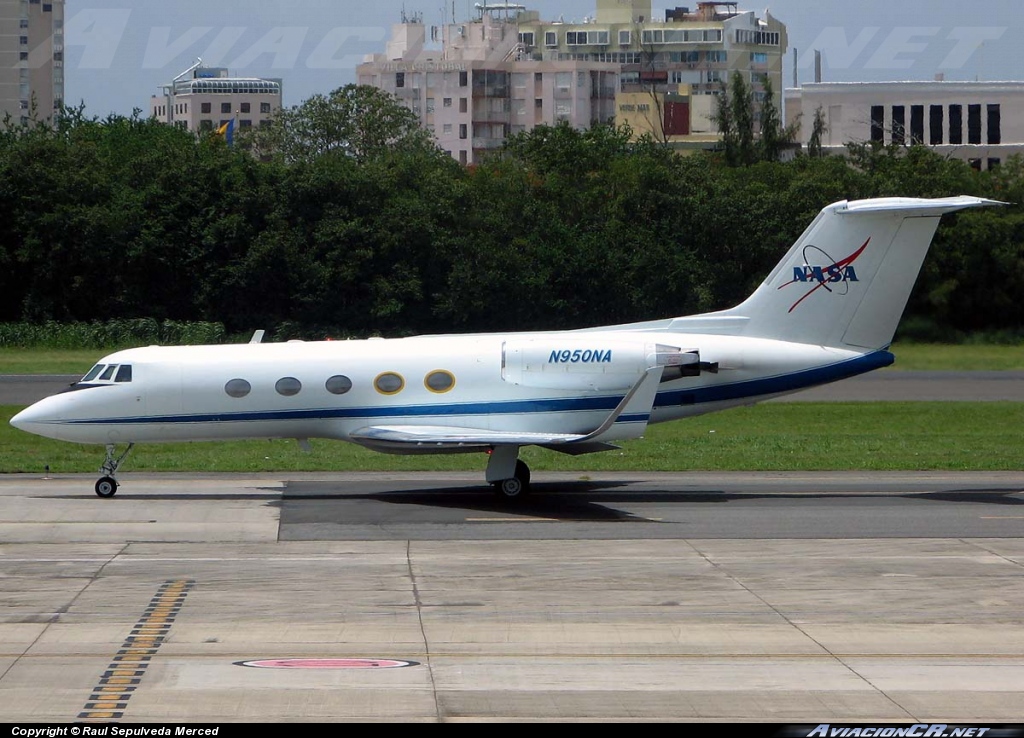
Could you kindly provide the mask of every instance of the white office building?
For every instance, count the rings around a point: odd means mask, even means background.
[[[997,166],[1012,155],[1024,153],[1024,82],[967,82],[938,80],[852,83],[828,82],[806,84],[785,91],[785,115],[787,124],[801,118],[800,141],[806,147],[812,133],[815,111],[822,110],[827,127],[822,143],[827,153],[845,153],[847,143],[878,142],[884,144],[910,145],[915,143],[928,146],[941,155],[962,159],[981,171]]]
[[[161,94],[152,96],[150,102],[151,115],[161,122],[195,132],[216,130],[229,121],[234,121],[235,129],[240,131],[269,124],[271,117],[282,105],[282,79],[272,79],[232,77],[226,68],[204,66],[199,62],[162,87]]]

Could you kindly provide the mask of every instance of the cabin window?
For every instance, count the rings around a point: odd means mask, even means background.
[[[302,387],[301,382],[297,379],[293,377],[286,377],[277,381],[275,388],[278,393],[284,396],[295,396],[301,391]]]
[[[445,393],[451,390],[455,384],[455,378],[453,374],[444,370],[438,370],[428,374],[424,381],[426,388],[432,392],[439,393]]]
[[[102,364],[97,364],[83,377],[82,382],[88,382],[94,380],[101,372],[106,366]]]
[[[231,379],[225,386],[225,390],[228,395],[235,398],[241,398],[247,396],[251,391],[251,386],[249,382],[243,379]]]
[[[130,383],[132,380],[132,365],[121,365],[118,370],[115,379],[116,382],[121,383]]]
[[[353,385],[351,380],[347,376],[337,375],[328,379],[325,386],[328,392],[337,395],[341,395],[345,394],[351,390]]]
[[[115,370],[119,367],[115,363],[107,367],[102,373],[99,377],[99,380],[105,381],[109,380],[113,377]]]
[[[379,375],[375,380],[374,384],[378,392],[387,395],[393,395],[401,392],[405,384],[404,379],[401,375],[392,372],[388,372]]]

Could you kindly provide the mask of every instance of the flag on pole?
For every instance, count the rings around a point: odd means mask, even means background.
[[[224,136],[228,145],[231,146],[233,142],[234,118],[221,125],[216,131],[217,135]]]

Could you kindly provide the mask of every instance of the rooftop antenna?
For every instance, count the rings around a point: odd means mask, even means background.
[[[197,58],[196,63],[175,77],[171,82],[176,82],[195,70],[196,69],[202,66],[203,62],[202,58]]]

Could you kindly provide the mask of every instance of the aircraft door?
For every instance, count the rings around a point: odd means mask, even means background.
[[[144,402],[143,411],[148,416],[166,416],[178,414],[182,411],[182,376],[181,367],[177,365],[160,365],[153,364],[144,366],[144,371],[137,372],[140,392]]]

